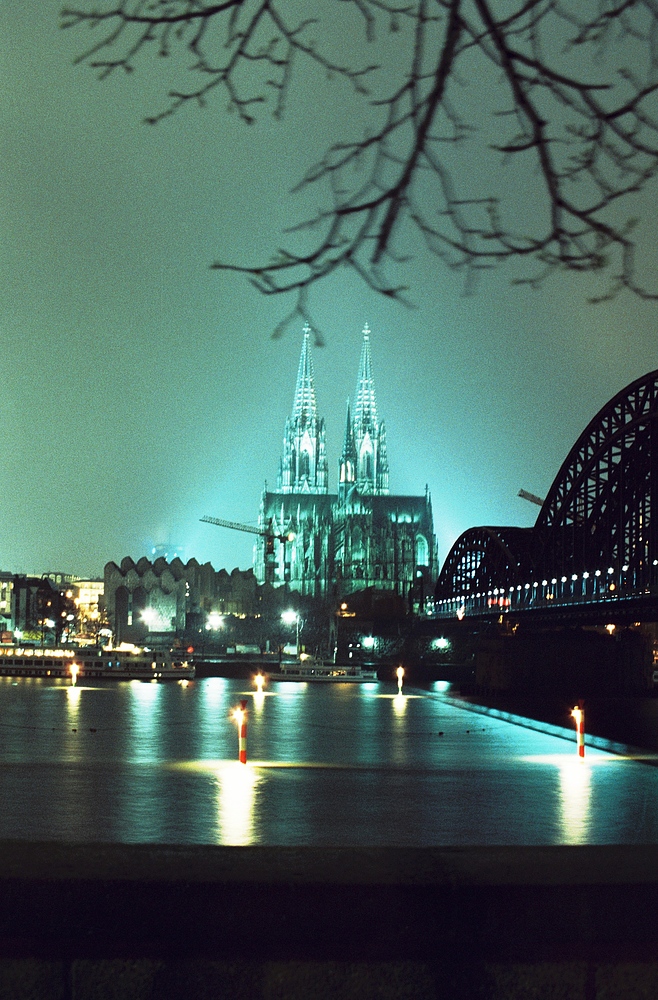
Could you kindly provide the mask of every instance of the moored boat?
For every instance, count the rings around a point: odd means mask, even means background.
[[[64,647],[50,648],[46,647],[0,646],[0,676],[61,678],[74,682],[79,679],[144,680],[194,679],[195,668],[185,660],[172,657],[170,652],[149,650],[127,645],[114,649],[89,647],[77,649]]]
[[[378,681],[377,673],[374,668],[363,667],[359,664],[349,665],[340,665],[330,662],[316,660],[311,657],[305,657],[293,662],[281,662],[276,670],[266,670],[265,674],[269,680],[280,680],[310,682],[332,682],[337,683],[346,682],[357,683]]]

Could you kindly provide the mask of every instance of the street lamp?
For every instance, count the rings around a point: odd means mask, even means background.
[[[208,616],[206,626],[206,630],[216,631],[222,628],[224,624],[224,619],[222,615],[217,612],[211,612]]]
[[[146,608],[141,612],[140,616],[142,620],[146,625],[149,632],[152,631],[152,628],[158,616],[157,611],[152,608]]]
[[[288,625],[296,625],[296,632],[295,655],[299,655],[299,643],[300,621],[300,616],[295,610],[289,609],[282,613],[281,618],[284,623]]]

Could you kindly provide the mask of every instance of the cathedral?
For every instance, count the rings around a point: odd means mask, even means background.
[[[353,408],[348,401],[342,450],[338,465],[337,493],[330,493],[324,419],[318,417],[310,342],[311,330],[305,326],[292,410],[286,421],[276,491],[263,491],[258,524],[263,533],[255,546],[254,569],[258,582],[268,582],[310,596],[339,598],[367,587],[391,591],[401,597],[423,604],[423,595],[429,596],[437,573],[437,551],[433,528],[431,501],[427,487],[423,496],[396,496],[389,493],[389,469],[385,427],[377,412],[372,365],[369,327],[365,325]]]

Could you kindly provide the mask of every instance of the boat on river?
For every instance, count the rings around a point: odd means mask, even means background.
[[[191,679],[195,677],[195,667],[186,660],[172,656],[171,652],[149,650],[125,644],[114,649],[90,647],[75,649],[63,647],[0,646],[0,676],[21,677],[43,677],[68,680],[74,683],[78,680],[93,679],[157,681]]]
[[[280,680],[306,682],[345,683],[355,683],[372,682],[378,680],[376,669],[362,666],[358,664],[348,665],[339,665],[329,661],[316,660],[312,657],[305,657],[293,662],[281,662],[276,670],[266,670],[265,674],[269,680]]]

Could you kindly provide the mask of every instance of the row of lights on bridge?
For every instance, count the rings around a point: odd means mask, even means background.
[[[470,597],[480,598],[505,595],[506,591],[502,586],[489,591],[465,596],[449,598],[444,598],[439,601],[440,604],[449,604],[457,601],[464,602]],[[523,585],[510,586],[507,592],[512,593],[524,590],[537,589],[539,585],[538,581],[532,584],[526,583]],[[588,580],[592,574],[588,571],[582,572],[582,580]],[[571,575],[571,581],[575,582],[580,579],[579,574],[575,573]],[[597,578],[602,576],[602,571],[598,568],[592,575]],[[629,568],[629,564],[624,564],[621,568],[622,573],[628,572]],[[564,574],[560,579],[561,584],[567,583],[569,578]],[[609,567],[607,571],[607,575],[612,575],[616,572],[613,567]],[[545,587],[549,585],[549,581],[546,579],[541,580],[541,586]],[[550,584],[554,586],[558,583],[558,579],[555,577],[551,579]],[[609,589],[612,590],[616,589],[615,583],[611,583]],[[653,559],[653,566],[658,566],[658,559]]]

